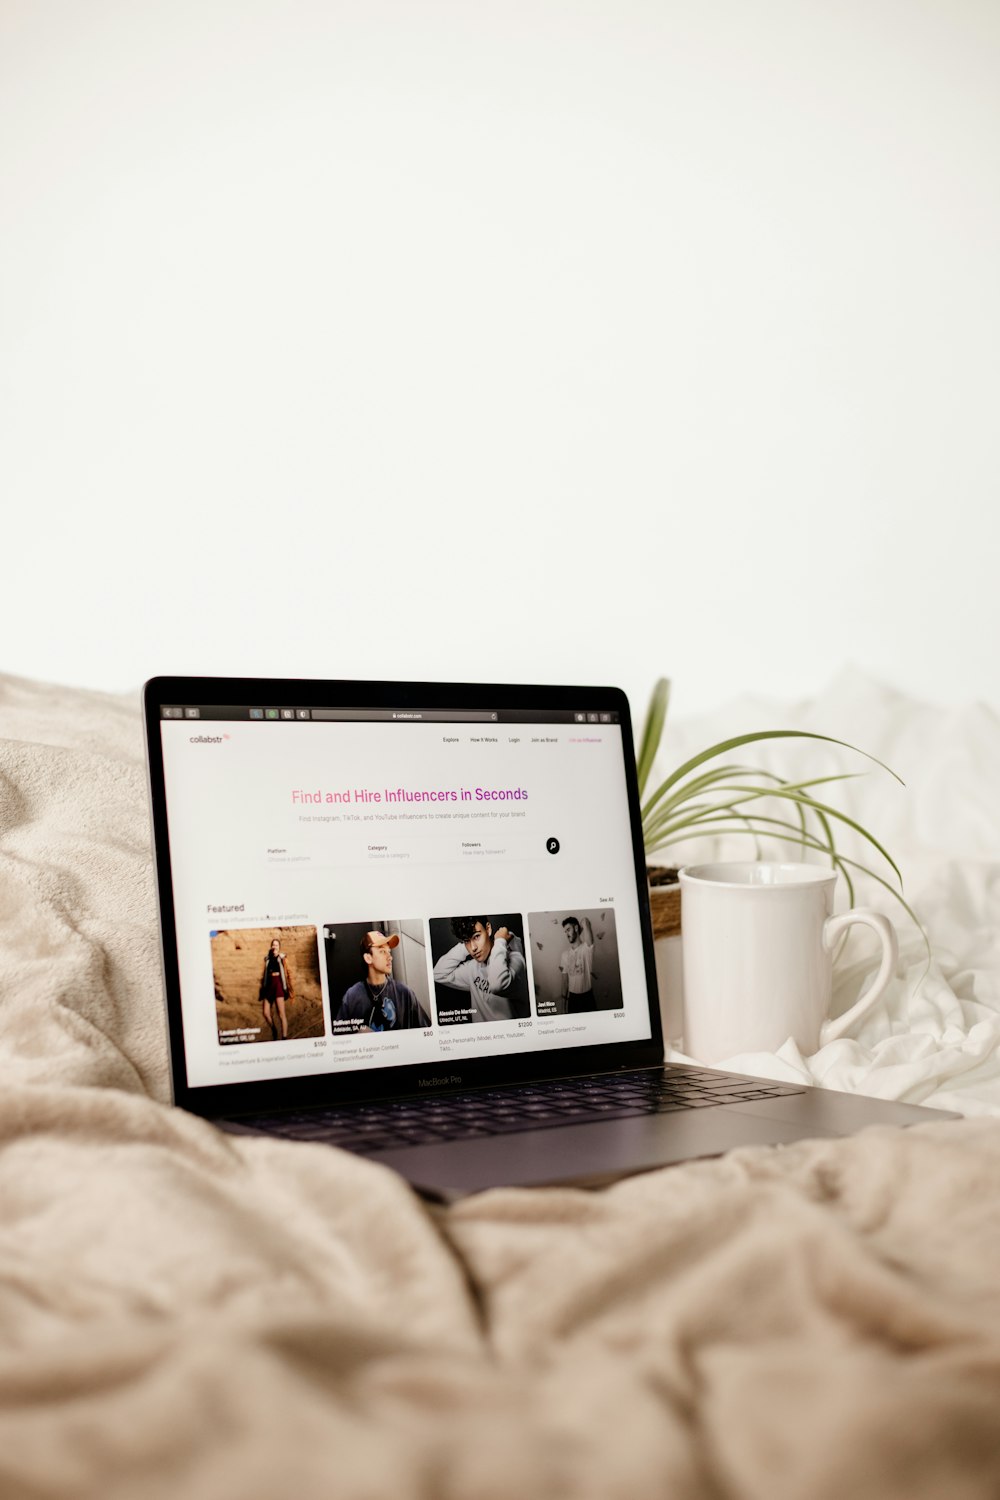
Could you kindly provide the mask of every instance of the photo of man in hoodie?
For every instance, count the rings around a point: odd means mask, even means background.
[[[438,1022],[442,1025],[527,1019],[531,1013],[520,915],[510,914],[490,917],[485,915],[432,919],[430,923]]]

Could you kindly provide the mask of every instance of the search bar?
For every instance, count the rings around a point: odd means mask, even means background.
[[[494,723],[498,722],[498,714],[494,711],[411,710],[322,709],[315,707],[312,711],[312,720],[337,721],[431,722],[463,722]]]

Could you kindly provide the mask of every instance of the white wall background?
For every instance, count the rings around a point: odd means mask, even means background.
[[[675,677],[675,707],[699,710],[741,689],[805,697],[848,662],[942,703],[1000,696],[997,666],[1000,467],[1000,6],[992,0],[603,0],[321,0],[0,0],[0,457],[5,545],[0,670],[117,689],[164,671],[620,680],[640,701],[661,669]]]

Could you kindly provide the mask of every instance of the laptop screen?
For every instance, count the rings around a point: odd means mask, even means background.
[[[151,705],[160,739],[186,1080],[190,1089],[470,1061],[650,1039],[650,1017],[621,716],[584,700],[576,708],[484,708],[172,702]]]

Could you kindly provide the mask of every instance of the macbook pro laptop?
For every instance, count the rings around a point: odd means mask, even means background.
[[[145,685],[145,718],[174,1102],[225,1129],[335,1144],[393,1168],[424,1193],[445,1201],[495,1185],[600,1184],[621,1176],[746,1145],[849,1134],[871,1123],[908,1124],[945,1117],[940,1112],[692,1067],[665,1065],[630,718],[626,696],[614,688],[159,677]]]

